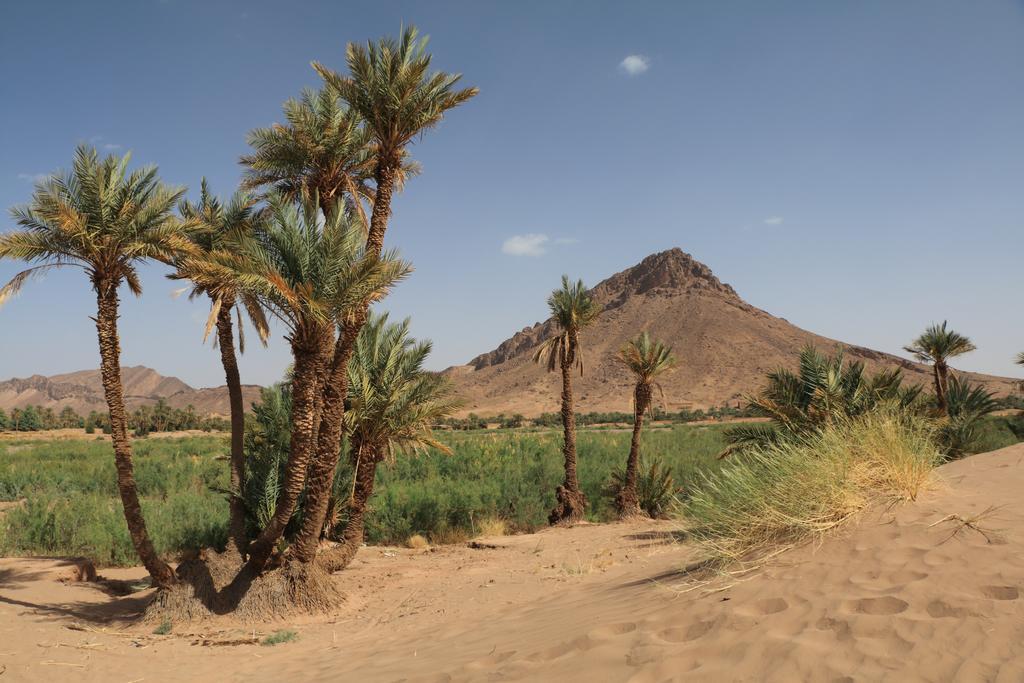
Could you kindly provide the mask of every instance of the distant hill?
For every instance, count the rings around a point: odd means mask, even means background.
[[[84,370],[49,377],[37,375],[22,379],[16,378],[0,382],[0,408],[7,410],[33,405],[57,410],[70,406],[83,416],[92,410],[105,411],[106,407],[99,370]],[[228,395],[226,386],[196,389],[177,378],[164,376],[152,369],[142,366],[122,368],[122,378],[128,410],[163,399],[173,408],[184,408],[191,404],[198,414],[228,416],[230,412]],[[244,403],[247,409],[259,397],[260,387],[252,385],[243,385]]]
[[[661,380],[668,409],[703,408],[741,401],[743,394],[756,391],[764,383],[765,373],[782,366],[793,367],[800,349],[810,343],[825,351],[834,351],[840,342],[806,331],[747,303],[729,285],[721,282],[708,267],[677,248],[649,256],[640,263],[599,283],[590,293],[605,309],[597,323],[582,334],[586,365],[586,376],[576,379],[576,395],[579,412],[631,411],[632,382],[627,371],[614,360],[615,353],[628,339],[645,330],[674,347],[680,366]],[[528,417],[558,410],[560,377],[531,362],[537,346],[552,334],[555,325],[548,320],[521,330],[492,351],[476,357],[466,365],[447,369],[467,403],[463,413],[474,412],[484,416],[519,413]],[[899,366],[909,382],[928,383],[931,379],[930,368],[896,356],[843,343],[848,360],[863,360],[870,371]],[[1012,391],[1016,380],[972,373],[962,373],[1002,396]]]

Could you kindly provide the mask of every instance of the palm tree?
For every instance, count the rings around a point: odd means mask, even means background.
[[[866,375],[863,361],[846,363],[842,349],[830,357],[810,346],[806,346],[800,353],[797,373],[783,368],[768,373],[766,386],[758,394],[746,397],[749,408],[757,415],[771,419],[771,425],[757,424],[741,425],[727,430],[724,434],[729,445],[721,456],[753,446],[763,445],[801,436],[840,419],[862,415],[887,402],[906,410],[915,406],[921,393],[920,386],[903,387],[903,375],[899,369],[883,370],[872,376]]]
[[[386,314],[371,317],[360,333],[353,359],[349,366],[348,400],[350,407],[344,417],[354,477],[341,544],[321,557],[327,571],[338,571],[349,564],[363,541],[365,512],[373,487],[377,467],[382,461],[430,447],[450,454],[449,448],[433,437],[432,426],[458,409],[460,402],[455,398],[450,381],[442,375],[426,371],[423,367],[432,347],[429,341],[416,341],[409,336],[409,319],[395,325]]]
[[[616,496],[615,503],[621,518],[632,517],[641,515],[637,492],[637,476],[639,461],[640,439],[645,414],[651,405],[654,387],[660,388],[656,381],[659,376],[675,366],[676,360],[672,353],[672,349],[657,341],[653,341],[647,331],[626,343],[619,352],[617,358],[635,377],[634,398],[634,424],[630,449],[623,483]]]
[[[562,375],[561,414],[564,432],[563,450],[565,474],[563,484],[556,488],[557,505],[549,515],[549,523],[554,524],[571,524],[581,519],[585,511],[587,500],[579,485],[577,473],[576,430],[572,384],[572,370],[577,367],[582,377],[584,366],[579,336],[582,329],[594,322],[602,309],[592,300],[581,279],[571,284],[567,275],[563,275],[561,287],[553,291],[548,300],[548,305],[558,330],[557,334],[544,342],[538,349],[534,357],[535,362],[545,361],[549,372],[560,369]]]
[[[921,362],[933,364],[933,368],[937,407],[941,413],[948,414],[947,392],[948,388],[949,359],[976,350],[975,346],[968,337],[947,328],[947,320],[940,325],[934,324],[928,327],[925,332],[904,349]]]
[[[245,353],[245,342],[241,314],[243,307],[264,346],[269,336],[269,327],[260,303],[254,295],[238,286],[232,277],[219,282],[191,287],[190,298],[206,295],[212,303],[204,335],[204,341],[215,325],[217,332],[217,339],[229,394],[231,426],[229,547],[242,553],[247,545],[245,520],[246,512],[241,492],[244,481],[245,458],[243,445],[245,421],[242,389],[235,349],[232,310],[237,314],[239,352]],[[201,227],[191,235],[195,250],[194,259],[201,259],[204,255],[215,259],[217,253],[232,253],[246,249],[246,240],[251,239],[258,218],[254,210],[255,198],[242,192],[236,193],[226,205],[211,194],[205,178],[201,182],[201,196],[198,204],[182,201],[179,205],[180,214]],[[191,279],[187,259],[178,259],[171,279]]]
[[[51,177],[36,186],[30,204],[11,210],[22,230],[0,234],[0,258],[22,260],[35,265],[15,276],[0,292],[0,302],[18,292],[27,280],[54,268],[73,266],[85,270],[97,299],[96,323],[101,360],[101,376],[109,412],[119,491],[133,546],[157,586],[166,587],[175,582],[173,570],[158,556],[147,530],[137,491],[120,368],[120,344],[117,324],[119,303],[118,290],[124,283],[135,296],[142,294],[137,264],[153,259],[168,261],[192,247],[185,233],[188,227],[173,215],[174,206],[183,195],[185,189],[166,186],[159,180],[155,166],[128,172],[129,155],[99,159],[94,148],[81,145],[76,151],[71,171]]]
[[[343,198],[350,210],[359,214],[366,223],[362,200],[373,201],[373,191],[369,184],[375,163],[370,134],[357,113],[343,104],[333,89],[326,87],[318,90],[304,89],[299,99],[288,99],[283,106],[287,125],[278,124],[250,131],[248,141],[254,152],[241,157],[240,161],[246,168],[243,181],[244,189],[268,188],[294,201],[307,200],[315,195],[319,198],[320,208],[325,214],[331,212],[336,201]]]
[[[373,171],[375,191],[367,245],[369,253],[380,254],[389,217],[392,194],[400,177],[408,146],[417,136],[441,122],[445,112],[467,101],[478,93],[478,88],[454,89],[462,75],[439,72],[429,73],[431,55],[426,52],[427,38],[420,39],[416,28],[411,26],[404,30],[400,41],[384,38],[365,46],[349,43],[345,54],[350,75],[343,76],[318,63],[312,64],[328,85],[332,87],[365,122],[374,144],[375,163]]]
[[[286,325],[293,358],[291,378],[292,424],[285,475],[273,516],[249,547],[249,567],[261,571],[283,533],[307,484],[307,471],[317,439],[315,410],[324,341],[338,321],[343,320],[365,302],[381,299],[392,285],[410,272],[409,266],[388,252],[379,257],[366,253],[361,225],[339,202],[331,213],[322,218],[315,196],[297,206],[283,196],[270,194],[267,220],[258,226],[247,248],[240,252],[186,259],[191,279],[200,287],[215,287],[227,280],[258,298],[263,307]],[[308,558],[296,552],[297,559],[308,562]]]
[[[416,29],[410,27],[399,42],[385,38],[364,48],[351,43],[347,46],[348,77],[344,77],[318,64],[313,65],[324,79],[328,88],[336,92],[363,121],[371,140],[374,186],[371,217],[367,232],[366,249],[369,256],[380,256],[389,219],[393,192],[399,188],[409,168],[407,148],[414,138],[440,122],[445,112],[476,95],[476,88],[454,90],[460,76],[441,73],[428,74],[431,58],[425,51],[427,39],[419,40]],[[317,451],[310,474],[303,525],[299,540],[293,548],[297,557],[309,562],[315,555],[315,545],[325,520],[339,455],[348,365],[360,332],[367,319],[370,302],[366,301],[342,322],[332,354],[325,350],[328,366],[324,373]]]

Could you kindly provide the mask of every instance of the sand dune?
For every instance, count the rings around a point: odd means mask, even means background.
[[[1024,681],[1024,515],[1019,494],[1024,484],[1024,444],[954,463],[938,470],[936,485],[917,502],[890,511],[876,510],[820,546],[797,549],[747,576],[695,589],[677,574],[695,556],[667,522],[584,526],[515,537],[483,539],[483,548],[446,547],[428,551],[370,547],[340,579],[352,596],[345,610],[332,619],[263,626],[258,633],[288,626],[299,631],[299,640],[271,648],[254,645],[214,646],[217,642],[252,639],[252,629],[221,623],[190,635],[155,636],[123,619],[139,610],[146,594],[114,599],[88,583],[62,584],[55,579],[69,568],[54,560],[0,560],[0,667],[6,667],[5,680],[159,681],[240,680],[478,681],[483,680],[655,681],[876,681]],[[104,573],[125,579],[142,575],[136,570]],[[976,521],[977,530],[947,516]]]

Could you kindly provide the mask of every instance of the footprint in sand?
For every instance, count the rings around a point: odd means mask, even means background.
[[[776,614],[781,611],[785,611],[786,609],[790,608],[790,604],[781,598],[768,598],[754,602],[754,612],[762,616],[766,616],[769,614]]]
[[[466,665],[466,669],[474,670],[479,669],[489,670],[494,666],[502,663],[514,656],[517,652],[514,650],[500,652],[496,652],[479,659]]]
[[[929,615],[934,618],[943,618],[947,617],[960,618],[966,618],[980,615],[966,608],[952,606],[941,600],[934,600],[928,604],[926,609]]]
[[[848,601],[846,604],[847,608],[856,613],[860,614],[878,616],[886,616],[898,614],[903,612],[909,607],[908,603],[900,599],[890,596],[884,596],[886,597],[866,598]]]
[[[1010,586],[983,586],[981,589],[982,594],[991,599],[1005,601],[1018,599],[1019,595],[1019,591],[1016,587]]]
[[[685,627],[675,627],[663,630],[656,634],[658,638],[670,643],[678,643],[694,641],[702,637],[710,631],[715,622],[710,621],[700,621]]]
[[[536,662],[549,662],[555,660],[572,653],[583,652],[590,649],[594,643],[588,636],[582,636],[571,641],[564,642],[540,652],[534,653],[525,659],[529,661]]]
[[[626,656],[626,663],[632,667],[639,667],[659,661],[664,657],[664,649],[660,647],[651,645],[638,645],[631,650]]]
[[[623,623],[612,624],[599,627],[592,630],[588,633],[589,637],[595,640],[604,640],[635,632],[639,626],[634,622],[621,622]]]

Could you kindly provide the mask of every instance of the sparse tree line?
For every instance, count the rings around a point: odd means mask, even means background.
[[[77,148],[71,169],[38,183],[29,204],[11,211],[20,229],[0,235],[0,257],[30,263],[0,290],[0,303],[19,291],[27,281],[54,268],[75,267],[83,270],[96,298],[96,329],[108,415],[87,417],[82,424],[110,432],[113,444],[118,488],[133,545],[159,592],[153,608],[174,616],[205,610],[266,616],[264,612],[330,608],[340,599],[327,575],[348,566],[363,541],[364,520],[378,467],[397,455],[427,447],[446,450],[430,431],[459,408],[448,380],[423,368],[431,346],[410,337],[408,321],[394,322],[372,310],[413,268],[384,245],[394,194],[421,171],[410,155],[410,144],[478,91],[458,87],[460,75],[432,71],[425,41],[410,27],[399,38],[347,45],[345,74],[314,63],[323,85],[284,103],[284,122],[249,132],[242,187],[227,200],[218,199],[203,180],[197,202],[186,200],[184,188],[164,185],[153,166],[129,171],[129,156],[101,158],[90,146]],[[211,304],[203,339],[215,332],[231,404],[227,545],[223,553],[207,552],[172,569],[154,548],[141,507],[134,472],[131,434],[169,428],[191,419],[160,406],[127,412],[121,380],[119,321],[121,288],[141,296],[140,263],[164,263],[189,294]],[[870,379],[842,362],[808,357],[807,376],[774,374],[764,400],[751,399],[752,410],[776,421],[756,435],[769,440],[789,428],[803,429],[886,399],[916,405],[921,391],[901,387],[898,371]],[[569,525],[584,516],[588,501],[579,485],[573,377],[585,370],[581,333],[601,312],[583,284],[565,277],[547,301],[558,331],[539,348],[534,359],[560,375],[564,473],[549,522]],[[643,332],[623,346],[616,358],[634,377],[631,447],[611,492],[623,518],[653,511],[642,502],[648,490],[672,489],[671,477],[654,465],[641,464],[642,431],[660,393],[659,379],[678,363],[670,347]],[[247,430],[236,352],[244,352],[243,316],[262,344],[269,343],[271,318],[283,326],[293,361],[285,383],[265,390]],[[976,413],[985,410],[985,397],[950,374],[946,360],[974,347],[942,326],[916,340],[912,352],[935,365],[935,410],[951,421],[959,404]]]
[[[9,414],[0,408],[0,431],[17,431],[26,432],[65,429],[84,429],[88,434],[98,433],[111,434],[111,425],[109,414],[92,411],[85,417],[81,416],[70,406],[66,406],[57,414],[53,408],[28,405],[23,408],[13,408]],[[192,430],[213,431],[226,431],[230,425],[228,421],[216,416],[199,416],[191,404],[182,409],[170,407],[162,398],[154,404],[141,406],[129,415],[128,426],[137,438],[152,432],[166,432]]]
[[[502,413],[491,417],[484,417],[470,412],[463,418],[446,418],[439,423],[440,426],[456,430],[486,429],[493,426],[504,429],[512,429],[528,427],[556,427],[561,425],[561,417],[559,413],[544,413],[532,418],[527,418],[521,414],[506,415]],[[678,411],[669,411],[657,404],[651,408],[649,414],[651,420],[658,422],[678,423],[682,424],[706,420],[720,420],[756,416],[748,406],[726,404],[706,409],[682,409]],[[615,412],[588,412],[577,414],[577,424],[586,426],[599,425],[632,424],[635,419],[635,413]]]

